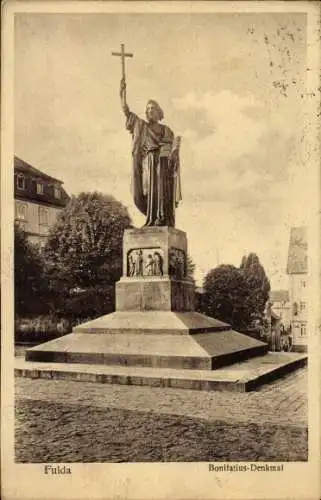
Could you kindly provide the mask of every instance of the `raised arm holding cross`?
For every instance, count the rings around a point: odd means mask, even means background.
[[[127,116],[129,112],[129,110],[126,99],[126,85],[125,64],[125,58],[128,57],[133,57],[133,53],[126,53],[124,44],[122,42],[121,47],[121,51],[119,52],[112,52],[112,55],[115,56],[121,57],[122,75],[120,90],[120,94],[122,106],[124,111]]]

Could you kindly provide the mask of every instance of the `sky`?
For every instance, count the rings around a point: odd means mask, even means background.
[[[182,136],[181,165],[183,200],[177,210],[176,227],[187,232],[190,254],[196,265],[196,278],[199,285],[207,272],[219,264],[239,265],[244,254],[254,252],[258,254],[274,289],[287,287],[286,265],[290,227],[304,225],[307,219],[308,190],[304,188],[308,172],[305,154],[305,135],[304,102],[306,74],[309,70],[306,59],[306,16],[300,13],[124,14],[23,14],[15,17],[15,155],[62,181],[67,192],[75,195],[82,191],[98,191],[111,194],[126,205],[135,225],[142,226],[145,220],[132,203],[130,188],[131,166],[131,138],[125,127],[119,100],[120,59],[110,53],[119,50],[121,42],[135,57],[126,60],[127,96],[130,109],[143,117],[148,98],[157,99],[165,112],[164,122],[178,135]]]

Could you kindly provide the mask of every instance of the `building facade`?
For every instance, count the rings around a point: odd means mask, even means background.
[[[308,255],[307,232],[307,228],[304,226],[300,227],[291,228],[287,268],[287,273],[289,277],[289,296],[291,307],[291,331],[292,335],[293,349],[297,351],[307,351],[308,339]]]
[[[14,186],[15,208],[15,221],[26,233],[30,242],[44,246],[50,227],[55,223],[59,211],[66,206],[70,199],[63,187],[63,182],[42,172],[19,158],[15,156],[14,161]]]
[[[289,296],[289,290],[272,290],[270,293],[270,300],[272,305],[272,309],[276,315],[280,318],[281,323],[286,329],[290,327],[292,319],[292,309]]]

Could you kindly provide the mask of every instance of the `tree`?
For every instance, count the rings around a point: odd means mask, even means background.
[[[204,280],[203,284],[205,293],[204,298],[204,312],[210,316],[214,317],[230,324],[236,329],[241,329],[245,327],[249,320],[249,313],[246,302],[244,300],[247,294],[246,284],[242,273],[239,269],[231,265],[221,265],[216,268],[209,271]]]
[[[250,253],[249,255],[243,256],[240,268],[245,281],[246,287],[248,291],[246,300],[248,309],[251,311],[251,320],[254,321],[258,319],[262,322],[266,303],[269,297],[270,287],[270,283],[267,277],[264,269],[259,260],[258,256],[254,253]]]
[[[54,226],[50,232],[44,251],[46,262],[48,279],[55,298],[55,308],[62,313],[68,314],[68,307],[76,315],[78,306],[78,315],[93,315],[96,310],[96,316],[106,311],[110,312],[112,297],[114,293],[114,284],[120,277],[122,273],[122,241],[124,229],[130,227],[131,222],[127,209],[112,196],[99,193],[82,193],[80,195],[72,197],[68,205],[60,213]],[[95,307],[95,292],[102,298],[105,293],[106,300],[98,300]]]
[[[38,249],[29,242],[25,233],[17,224],[14,228],[14,273],[15,295],[15,315],[19,317],[24,316],[28,316],[40,313],[46,311],[46,301],[48,292],[44,277],[43,262]]]
[[[270,284],[263,267],[260,262],[258,257],[254,252],[248,255],[243,257],[240,268],[228,265],[222,265],[210,271],[205,278],[204,283],[205,294],[204,299],[204,310],[208,315],[216,317],[226,322],[231,323],[234,328],[245,331],[253,327],[254,323],[258,321],[262,324],[264,313],[265,305],[269,297]]]

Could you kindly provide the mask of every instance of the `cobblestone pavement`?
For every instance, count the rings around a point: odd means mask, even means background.
[[[16,378],[16,388],[15,453],[17,462],[33,463],[50,462],[111,462],[202,461],[298,461],[307,460],[308,435],[307,426],[307,368],[302,368],[251,393],[212,392],[165,388],[114,385],[72,381]]]
[[[72,405],[43,401],[26,400],[20,399],[16,406],[16,434],[15,439],[16,461],[28,463],[59,462],[151,462],[170,461],[174,462],[205,461],[299,461],[307,460],[307,428],[290,426],[261,423],[228,423],[220,420],[210,421],[182,416],[133,411],[114,408],[102,408],[80,405]]]
[[[32,400],[62,404],[93,407],[105,409],[118,409],[142,412],[152,412],[157,414],[180,415],[185,417],[200,418],[209,421],[221,420],[226,422],[255,423],[262,422],[279,425],[302,427],[307,427],[307,368],[302,368],[272,383],[262,386],[259,390],[248,393],[212,392],[177,389],[102,384],[61,380],[47,380],[20,378],[16,378],[16,400]]]

